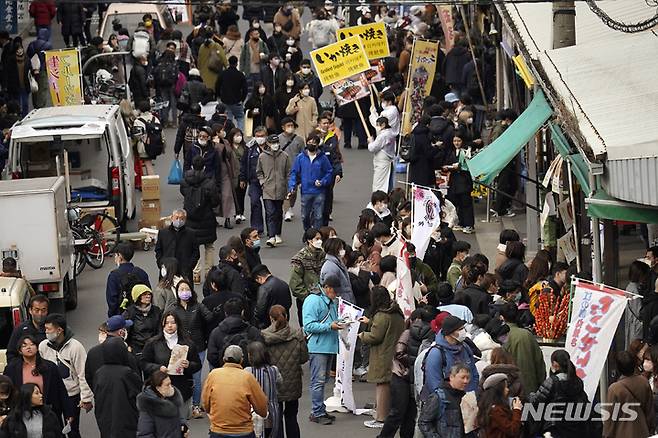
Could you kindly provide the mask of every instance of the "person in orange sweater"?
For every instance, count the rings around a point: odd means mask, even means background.
[[[235,344],[227,347],[223,355],[224,365],[211,371],[205,382],[202,393],[202,403],[210,421],[210,431],[209,438],[222,438],[226,436],[250,438],[255,438],[251,412],[251,408],[262,417],[267,417],[267,398],[254,376],[242,368],[243,353],[241,348]]]
[[[483,387],[484,390],[480,397],[478,404],[477,422],[480,428],[484,430],[484,436],[488,438],[517,438],[521,436],[521,420],[522,402],[518,397],[513,398],[511,410],[508,399],[509,391],[507,383],[507,375],[503,373],[491,374],[484,382]]]

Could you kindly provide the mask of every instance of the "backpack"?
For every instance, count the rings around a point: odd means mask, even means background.
[[[415,148],[415,135],[412,133],[403,138],[400,146],[399,155],[403,160],[407,162],[411,162],[415,160],[416,153]]]
[[[433,394],[426,385],[425,381],[426,361],[429,354],[435,348],[439,350],[440,354],[441,371],[444,378],[449,375],[449,370],[447,368],[447,362],[445,359],[445,349],[434,342],[427,348],[419,353],[414,364],[414,368],[416,392],[417,395],[420,400],[425,400]]]
[[[208,59],[207,66],[210,71],[215,73],[219,73],[223,70],[223,66],[222,62],[218,53],[220,49],[210,48]]]
[[[184,207],[187,213],[188,217],[196,217],[200,214],[203,207],[205,203],[205,196],[204,189],[201,184],[198,186],[190,186],[189,191],[184,198]]]
[[[249,366],[248,359],[247,347],[250,342],[247,331],[236,332],[238,333],[228,334],[225,335],[222,343],[221,354],[222,358],[226,348],[232,345],[238,345],[242,349],[243,353],[243,367]]]
[[[133,37],[132,52],[132,56],[135,58],[148,55],[150,51],[150,37],[147,31],[139,31],[134,33]]]
[[[120,276],[119,280],[120,288],[120,296],[121,300],[120,307],[124,311],[129,305],[133,303],[132,294],[132,290],[134,286],[139,285],[147,285],[140,277],[137,273],[137,269],[136,266],[133,270]]]
[[[178,79],[178,69],[177,65],[173,62],[165,62],[160,64],[156,67],[155,76],[155,80],[159,86],[170,86],[176,83]]]
[[[154,118],[149,121],[142,118],[138,118],[145,125],[146,137],[146,141],[144,142],[145,150],[150,159],[154,159],[164,152],[164,143],[162,125]]]

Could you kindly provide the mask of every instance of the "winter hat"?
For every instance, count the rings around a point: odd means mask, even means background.
[[[140,296],[144,294],[145,293],[151,293],[152,295],[152,291],[148,286],[141,284],[140,284],[133,286],[133,287],[131,291],[131,295],[133,302],[137,302]]]
[[[198,130],[198,132],[204,132],[211,136],[213,135],[213,131],[211,127],[206,125],[201,127]]]
[[[459,318],[452,315],[448,315],[443,321],[441,330],[444,336],[452,333],[460,329],[465,326],[466,322]]]
[[[201,77],[200,72],[197,68],[193,68],[189,70],[188,75],[190,76],[194,76]]]
[[[433,321],[431,321],[430,325],[434,333],[438,333],[442,326],[444,320],[450,315],[448,312],[442,311],[435,317]]]
[[[483,389],[486,390],[499,384],[500,382],[508,380],[507,375],[503,373],[495,373],[486,378],[483,384]]]
[[[445,95],[444,100],[449,103],[453,103],[459,100],[458,96],[454,93],[450,92]],[[191,70],[190,73],[191,75]]]

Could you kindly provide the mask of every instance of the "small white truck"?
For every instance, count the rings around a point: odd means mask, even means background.
[[[77,284],[72,265],[72,257],[74,250],[74,240],[69,225],[67,213],[67,202],[65,178],[61,176],[0,181],[0,208],[3,218],[0,228],[0,258],[14,257],[23,277],[32,284],[35,292],[46,294],[51,300],[50,312],[64,313],[64,309],[74,309],[77,305]]]

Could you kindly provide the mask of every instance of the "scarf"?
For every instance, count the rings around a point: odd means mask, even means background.
[[[163,334],[165,339],[167,343],[168,348],[173,351],[173,347],[178,344],[178,335],[176,331],[172,334],[167,334],[169,333],[163,331]]]
[[[145,306],[136,306],[139,311],[145,316],[149,313],[152,307],[152,304],[149,304]]]

